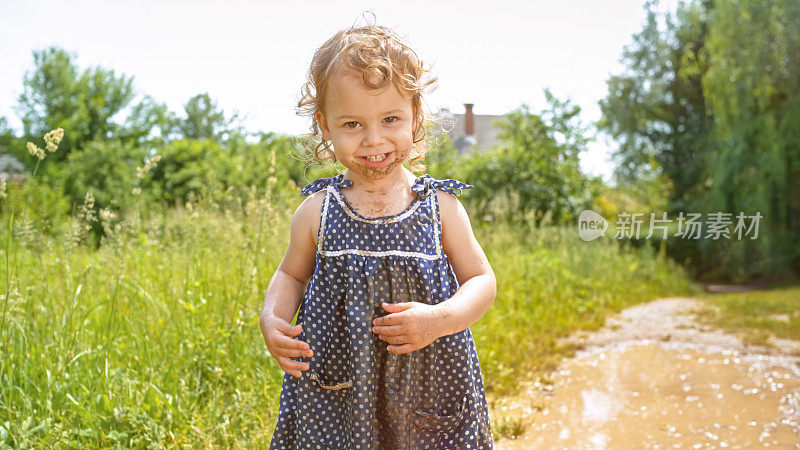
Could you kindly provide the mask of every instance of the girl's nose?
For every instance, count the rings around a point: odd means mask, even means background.
[[[365,133],[363,141],[363,146],[374,146],[383,143],[383,138],[380,132],[380,130],[375,127],[372,127],[365,130]]]

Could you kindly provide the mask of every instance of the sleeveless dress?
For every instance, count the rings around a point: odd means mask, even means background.
[[[474,187],[452,179],[438,180],[428,175],[417,177],[412,188],[417,196],[405,211],[391,216],[366,218],[354,210],[341,192],[353,183],[340,175],[319,179],[300,190],[306,196],[325,188],[318,238],[315,269],[306,289],[299,309],[297,323],[303,325],[301,333],[295,338],[308,343],[314,355],[290,358],[310,364],[299,379],[284,372],[279,404],[279,416],[269,449],[493,449],[493,444],[484,386],[475,345],[470,328],[439,338],[422,349],[398,355],[386,350],[388,343],[369,330],[375,318],[389,314],[380,304],[413,301],[435,305],[450,298],[459,287],[455,274],[442,248],[440,215],[435,188],[459,196],[462,189]]]

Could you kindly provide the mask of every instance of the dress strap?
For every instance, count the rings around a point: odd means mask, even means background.
[[[455,196],[459,196],[463,194],[462,189],[471,189],[475,186],[452,179],[443,179],[441,180],[433,178],[430,174],[426,174],[416,178],[416,182],[412,188],[419,195],[423,197],[427,196],[427,194],[435,191],[435,189],[439,189],[449,193]]]
[[[475,186],[453,179],[434,179],[429,173],[416,178],[415,182],[412,188],[419,196],[425,198],[427,194],[439,189],[449,193],[455,196],[459,196],[463,194],[462,189],[473,189]],[[330,185],[338,186],[341,188],[346,188],[352,186],[352,180],[344,178],[344,172],[332,177],[320,178],[305,186],[300,191],[302,195],[307,196],[326,188]]]
[[[300,191],[302,195],[307,196],[325,188],[330,185],[338,185],[339,187],[346,188],[352,186],[352,180],[343,178],[345,174],[341,173],[335,176],[324,178],[320,178],[305,186]]]

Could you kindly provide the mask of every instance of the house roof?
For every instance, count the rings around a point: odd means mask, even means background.
[[[446,117],[452,117],[452,119],[445,119],[445,123],[450,122],[444,128],[457,149],[462,153],[466,153],[489,150],[499,142],[497,136],[498,128],[493,122],[502,119],[504,115],[469,114],[469,112],[462,114],[451,114],[447,108],[440,108],[439,114],[443,114]],[[466,135],[467,121],[471,115],[473,122],[473,132],[472,136]]]

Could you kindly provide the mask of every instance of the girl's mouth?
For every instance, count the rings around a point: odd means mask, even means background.
[[[369,167],[379,167],[384,165],[389,162],[392,152],[388,152],[383,154],[367,157],[358,157]]]

